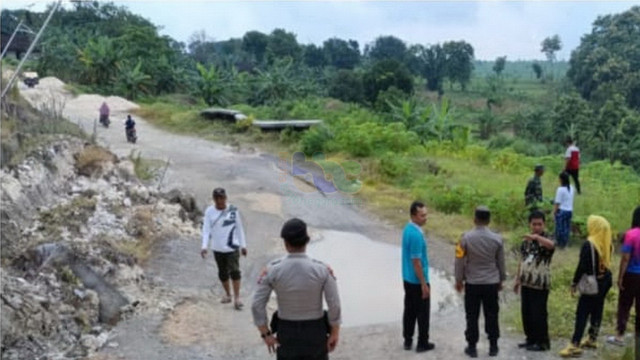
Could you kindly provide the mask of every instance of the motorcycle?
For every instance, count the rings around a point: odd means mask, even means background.
[[[99,122],[106,128],[108,128],[110,124],[110,120],[108,115],[100,115]]]
[[[135,144],[137,140],[136,129],[134,128],[130,128],[125,130],[126,132],[126,137],[128,142],[133,143]]]

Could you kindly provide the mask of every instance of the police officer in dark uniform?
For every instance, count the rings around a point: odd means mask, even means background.
[[[278,360],[324,360],[328,359],[328,353],[334,350],[338,343],[341,318],[341,310],[336,280],[331,269],[322,262],[310,258],[305,254],[306,246],[309,241],[306,225],[302,220],[295,218],[287,221],[282,228],[281,233],[288,255],[270,263],[260,276],[253,300],[252,309],[253,319],[270,353],[276,351]],[[266,307],[272,291],[276,291],[278,308],[271,322],[271,330],[268,326]],[[323,295],[328,307],[328,311],[323,311]]]

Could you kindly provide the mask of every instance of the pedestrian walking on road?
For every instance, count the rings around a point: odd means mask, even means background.
[[[341,309],[336,279],[331,268],[327,265],[306,255],[306,247],[309,241],[306,224],[300,219],[294,218],[287,221],[282,228],[281,233],[288,255],[269,264],[261,273],[253,299],[252,308],[253,321],[270,353],[277,353],[277,360],[327,360],[329,352],[333,351],[338,344],[341,319]],[[273,315],[269,329],[266,308],[272,291],[275,291],[277,299],[277,310]],[[328,307],[328,311],[323,311],[323,297]]]
[[[491,216],[490,210],[484,206],[476,207],[474,220],[475,228],[463,235],[456,247],[455,272],[456,282],[456,290],[461,293],[464,289],[465,295],[464,299],[466,318],[466,326],[465,337],[468,344],[464,351],[469,357],[476,358],[477,352],[476,345],[479,339],[478,322],[481,306],[485,317],[485,329],[490,343],[489,356],[497,356],[499,351],[498,344],[498,339],[500,335],[498,317],[499,309],[498,294],[506,277],[503,238],[488,228]]]
[[[227,197],[225,189],[216,187],[213,191],[214,205],[209,206],[205,211],[202,229],[202,243],[201,256],[205,259],[210,246],[213,251],[214,258],[218,268],[218,276],[223,286],[225,294],[220,302],[225,303],[231,303],[230,278],[233,286],[233,301],[235,309],[240,310],[244,307],[240,297],[241,275],[239,263],[240,254],[247,256],[247,248],[244,231],[239,210],[233,205],[227,204]]]
[[[435,345],[429,342],[430,302],[431,295],[429,279],[429,265],[426,239],[421,227],[427,222],[427,208],[422,202],[416,201],[410,205],[410,221],[405,227],[402,234],[402,275],[405,295],[404,300],[403,327],[404,349],[411,350],[416,321],[418,326],[418,332],[416,352],[424,352],[434,349]]]

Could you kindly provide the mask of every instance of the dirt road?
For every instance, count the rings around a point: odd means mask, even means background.
[[[114,336],[96,358],[137,360],[156,359],[271,359],[252,322],[249,307],[251,294],[257,273],[270,260],[285,253],[278,235],[283,221],[294,216],[304,219],[309,224],[314,242],[310,250],[347,264],[335,264],[342,298],[346,301],[357,294],[364,300],[354,305],[359,314],[356,320],[346,321],[349,316],[345,308],[345,323],[339,347],[332,355],[332,359],[388,359],[395,358],[464,359],[464,315],[459,294],[451,294],[451,283],[446,280],[451,271],[454,250],[443,242],[431,241],[429,248],[432,265],[441,271],[433,291],[445,294],[432,304],[431,337],[437,348],[425,356],[402,350],[401,319],[397,309],[402,302],[400,283],[383,280],[388,276],[400,278],[398,241],[401,229],[389,225],[365,211],[347,196],[336,194],[324,195],[305,183],[295,179],[277,167],[272,155],[258,153],[241,153],[220,144],[192,137],[172,134],[155,128],[142,119],[136,117],[139,142],[135,145],[126,143],[123,124],[128,108],[128,103],[113,101],[111,127],[96,127],[98,141],[120,156],[128,156],[132,150],[139,151],[143,157],[168,160],[170,164],[162,189],[178,187],[197,196],[201,207],[208,205],[212,188],[218,186],[226,187],[230,202],[238,206],[244,219],[249,245],[249,256],[241,261],[243,276],[242,292],[247,309],[237,312],[228,304],[220,304],[221,287],[218,283],[212,259],[202,260],[199,254],[200,238],[176,238],[157,245],[145,271],[170,293],[171,310],[152,312],[121,322],[113,331]],[[60,82],[43,80],[35,89],[20,89],[30,101],[54,96],[64,100],[64,116],[92,133],[102,99],[92,95],[75,98],[66,93]],[[511,335],[503,326],[500,359],[552,359],[556,352],[535,355],[515,348],[521,336]],[[379,243],[387,246],[382,252],[385,260],[371,261]],[[482,340],[478,345],[481,358],[487,358],[488,344]],[[367,300],[383,297],[393,304],[386,307]],[[333,242],[329,250],[318,245],[325,241],[338,238],[343,242]],[[344,266],[345,271],[363,275],[340,274],[339,268]],[[346,252],[351,256],[335,257]],[[554,350],[563,344],[555,343]]]

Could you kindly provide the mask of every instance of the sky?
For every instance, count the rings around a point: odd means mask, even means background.
[[[508,60],[544,59],[540,44],[545,38],[556,34],[560,36],[564,48],[556,54],[559,60],[568,60],[572,50],[578,46],[583,35],[590,32],[593,21],[600,15],[620,13],[636,5],[640,5],[639,1],[406,1],[239,1],[138,0],[134,1],[112,1],[146,18],[159,27],[161,33],[186,43],[195,32],[202,31],[211,39],[216,41],[242,37],[247,31],[256,30],[267,33],[278,27],[296,34],[299,43],[320,45],[327,39],[334,37],[358,40],[361,50],[381,35],[394,35],[409,44],[428,45],[453,40],[464,40],[474,47],[476,59],[493,60],[499,56],[507,56]],[[35,3],[30,9],[41,12],[48,2],[29,0],[2,0],[0,8],[16,9]]]

